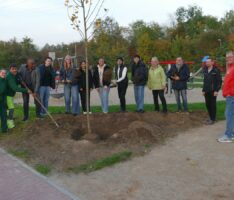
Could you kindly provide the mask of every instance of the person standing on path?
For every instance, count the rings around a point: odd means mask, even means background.
[[[82,61],[80,64],[80,70],[79,68],[80,74],[79,83],[80,89],[79,93],[80,91],[81,102],[82,106],[83,114],[87,114],[87,100],[86,83],[86,67],[88,67],[85,61]],[[89,90],[88,98],[89,114],[91,114],[92,113],[90,109],[90,94],[93,88],[93,78],[90,68],[88,71]]]
[[[182,97],[183,105],[183,110],[184,112],[188,112],[187,93],[187,81],[188,81],[190,76],[190,72],[189,68],[184,62],[182,58],[183,57],[177,57],[176,60],[176,64],[172,66],[170,70],[168,71],[167,75],[172,81],[172,87],[174,91],[177,104],[178,112],[181,112],[182,108],[181,104],[181,100],[180,96]]]
[[[140,57],[139,55],[135,55],[133,58],[132,73],[132,79],[134,86],[134,92],[137,109],[136,111],[140,113],[144,113],[144,90],[146,83],[147,85],[148,77],[148,70],[144,63],[142,62]]]
[[[213,60],[209,58],[206,61],[206,66],[203,71],[204,76],[203,87],[202,91],[205,98],[206,106],[207,109],[209,114],[209,119],[206,123],[208,124],[206,125],[211,125],[215,123],[216,117],[216,102],[219,90],[221,89],[222,83],[222,78],[219,69],[213,65]]]
[[[226,56],[227,68],[226,74],[224,79],[223,90],[223,95],[226,99],[226,109],[225,113],[226,119],[226,129],[223,136],[219,138],[218,137],[218,142],[225,143],[231,143],[234,138],[233,129],[234,131],[234,52],[227,52]]]
[[[40,80],[40,89],[39,87],[40,99],[42,104],[48,112],[48,108],[50,93],[50,88],[55,89],[55,72],[52,66],[52,59],[51,57],[47,57],[45,60],[44,64],[43,64],[39,66]],[[46,115],[46,111],[42,108],[41,109],[41,116],[45,116]]]
[[[6,71],[2,69],[0,71],[0,109],[1,125],[1,130],[0,132],[2,133],[6,133],[8,128],[7,125],[7,111],[6,94],[7,85],[6,80]]]
[[[72,113],[74,115],[72,116],[76,116],[80,113],[80,109],[79,90],[79,85],[78,83],[79,81],[78,69],[73,68],[72,60],[71,56],[67,55],[65,58],[64,63],[64,67],[60,72],[61,80],[64,85],[64,91],[65,109],[65,113],[68,114]],[[71,100],[72,102],[72,110],[71,107]]]
[[[20,84],[17,76],[18,76],[17,66],[15,64],[11,64],[8,72],[6,78],[7,84],[7,88],[6,92],[7,98],[8,116],[7,125],[9,129],[11,129],[15,127],[14,120],[14,97],[16,93],[16,92],[27,93],[31,94],[32,93],[31,91],[24,88],[19,87],[18,85]]]
[[[164,93],[166,86],[166,76],[164,70],[160,64],[159,66],[159,62],[157,57],[153,57],[151,60],[151,66],[149,70],[148,82],[147,85],[150,90],[152,90],[153,98],[154,99],[155,111],[160,111],[160,109],[158,99],[158,95],[162,103],[163,111],[165,113],[167,113],[167,107],[166,100],[164,94]]]
[[[111,68],[107,65],[106,66],[104,58],[100,58],[98,64],[94,69],[93,79],[94,81],[94,85],[96,89],[97,90],[101,101],[102,109],[103,113],[107,114],[109,111],[109,97],[110,87],[112,76],[112,72]]]
[[[28,59],[27,60],[26,64],[22,65],[21,66],[19,70],[20,81],[24,82],[22,83],[21,84],[22,88],[25,88],[25,86],[30,89],[33,93],[34,96],[38,99],[40,99],[39,91],[40,83],[40,74],[38,69],[36,68],[34,59],[30,59],[32,58]],[[27,121],[29,118],[29,109],[30,95],[27,93],[22,93],[23,100],[23,104],[24,116],[23,121]],[[40,116],[41,107],[39,103],[34,98],[34,102],[36,111],[36,117],[38,118],[42,118],[41,114]]]
[[[125,98],[128,86],[128,78],[127,74],[128,70],[126,66],[124,65],[124,61],[122,57],[119,57],[117,60],[117,67],[115,69],[115,74],[117,86],[118,94],[120,101],[120,111],[122,112],[126,112],[126,98]]]

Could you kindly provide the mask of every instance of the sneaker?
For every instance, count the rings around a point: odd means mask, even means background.
[[[144,113],[146,111],[142,110],[137,111],[140,113]]]
[[[206,125],[213,125],[215,122],[216,121],[210,120],[206,122]]]
[[[43,119],[44,117],[40,115],[37,115],[36,118],[39,119]]]
[[[218,142],[223,143],[231,143],[232,141],[233,140],[229,138],[225,135],[223,136],[219,138],[218,137]]]
[[[26,118],[22,118],[24,119],[21,121],[26,122],[28,121],[28,118],[24,117]]]
[[[89,112],[89,114],[92,114],[92,112]]]
[[[83,112],[84,115],[88,114],[86,113],[88,112]]]

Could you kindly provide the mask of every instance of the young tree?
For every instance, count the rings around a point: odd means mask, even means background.
[[[88,41],[93,35],[93,30],[92,30],[94,26],[99,27],[101,22],[100,17],[99,19],[102,9],[105,0],[65,0],[65,5],[67,8],[68,16],[71,21],[71,26],[72,24],[73,29],[78,31],[85,45],[85,58],[87,67],[86,68],[86,92],[87,120],[87,126],[88,134],[91,134],[91,130],[89,114],[89,80],[88,72],[89,68],[88,55]],[[105,13],[108,9],[104,9]]]

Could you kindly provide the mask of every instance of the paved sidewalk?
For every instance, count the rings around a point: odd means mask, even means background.
[[[211,126],[203,126],[199,128],[192,129],[180,134],[176,137],[169,140],[163,145],[154,147],[150,153],[144,156],[136,157],[129,161],[118,164],[112,167],[107,168],[88,174],[82,174],[70,176],[66,174],[57,174],[49,178],[68,188],[74,193],[77,193],[82,200],[234,200],[234,143],[230,144],[221,144],[216,141],[216,138],[223,134],[225,127],[225,121],[221,121]]]
[[[79,199],[68,192],[52,183],[46,178],[38,174],[21,162],[7,154],[7,153],[0,148],[0,200],[77,200]]]

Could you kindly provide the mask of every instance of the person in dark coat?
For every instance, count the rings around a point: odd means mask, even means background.
[[[48,111],[48,107],[49,101],[51,87],[53,89],[55,89],[55,72],[52,66],[52,59],[51,57],[47,57],[45,60],[45,63],[39,66],[38,68],[40,75],[40,89],[39,87],[40,99],[42,104]],[[46,115],[46,111],[42,108],[41,109],[41,115],[44,116]]]
[[[176,63],[174,66],[173,64],[171,68],[168,72],[167,75],[172,81],[172,88],[174,91],[178,109],[178,112],[181,112],[182,109],[180,95],[182,98],[183,104],[183,108],[184,112],[188,112],[187,93],[187,81],[188,81],[190,76],[190,72],[189,68],[184,62],[181,56],[176,59]]]
[[[206,60],[206,66],[203,71],[204,76],[203,87],[202,91],[205,98],[206,105],[209,115],[209,119],[207,122],[208,125],[213,125],[216,119],[216,102],[219,90],[221,89],[222,82],[222,78],[219,69],[213,65],[213,60],[209,58],[209,59]]]
[[[93,78],[92,73],[90,69],[88,71],[88,93],[88,110],[87,109],[87,98],[86,81],[86,68],[87,66],[85,61],[82,61],[80,64],[80,70],[79,68],[80,73],[79,82],[80,89],[80,93],[82,108],[84,114],[88,114],[86,113],[89,112],[89,114],[91,114],[90,103],[90,93],[93,88]]]
[[[122,112],[126,112],[126,101],[125,97],[128,86],[128,78],[127,74],[128,70],[126,66],[124,65],[124,61],[122,57],[119,57],[117,60],[117,67],[115,69],[115,74],[117,86],[119,99],[120,99],[120,111]]]
[[[100,58],[97,66],[95,66],[93,76],[94,85],[96,89],[97,90],[101,101],[102,109],[103,113],[107,114],[109,111],[109,98],[110,86],[112,78],[112,71],[110,67],[106,64],[104,58]]]
[[[6,77],[6,70],[1,69],[0,72],[0,109],[1,125],[1,129],[0,133],[6,133],[8,129],[7,124],[7,104],[6,100],[7,102],[6,95],[7,86]]]
[[[146,83],[147,85],[148,77],[148,70],[144,63],[141,60],[141,59],[139,55],[135,55],[133,59],[132,72],[132,79],[134,86],[134,91],[135,99],[137,107],[137,112],[142,113],[144,113],[144,90]]]
[[[38,99],[40,99],[39,93],[40,81],[40,74],[38,69],[36,68],[34,59],[30,59],[32,58],[28,59],[27,60],[26,64],[21,65],[19,72],[20,81],[23,82],[21,85],[24,89],[25,87],[25,85],[33,92],[34,96]],[[22,93],[23,100],[23,104],[24,116],[23,121],[27,121],[29,117],[29,107],[30,95],[27,93]],[[34,99],[35,106],[36,110],[36,117],[38,118],[42,118],[41,114],[40,116],[41,108],[41,107],[39,103]]]

